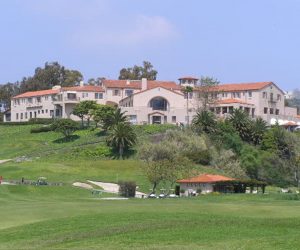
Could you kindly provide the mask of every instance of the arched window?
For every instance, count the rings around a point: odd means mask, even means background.
[[[168,101],[164,98],[160,97],[156,97],[152,99],[151,98],[150,104],[150,108],[151,106],[153,110],[159,110],[166,111],[168,107]]]

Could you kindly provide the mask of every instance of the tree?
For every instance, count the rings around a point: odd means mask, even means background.
[[[78,124],[74,121],[70,119],[61,119],[54,121],[51,126],[54,131],[62,133],[66,139],[67,138],[70,137],[78,128]]]
[[[249,142],[251,139],[251,122],[248,114],[244,111],[240,109],[234,109],[228,120],[239,134],[243,141]]]
[[[128,150],[131,147],[136,143],[136,135],[132,127],[129,123],[120,122],[112,127],[109,133],[107,140],[108,145],[113,147],[118,150],[120,159],[124,158],[123,157],[124,150]]]
[[[19,94],[19,87],[17,83],[6,83],[8,84],[0,85],[0,102],[3,102],[5,105],[7,109],[9,109],[11,104],[11,97],[15,96],[15,95]]]
[[[139,66],[135,65],[134,67],[128,68],[122,68],[120,71],[119,79],[122,80],[140,80],[143,78],[145,78],[149,80],[156,80],[157,75],[157,71],[153,69],[153,65],[149,62],[148,61],[144,61],[143,64],[143,66]]]
[[[201,133],[202,132],[209,134],[216,132],[217,123],[216,119],[215,114],[209,111],[205,110],[199,110],[196,115],[193,119],[193,126],[196,131]]]
[[[216,87],[219,85],[219,81],[218,80],[211,77],[201,77],[200,81],[199,96],[198,96],[201,103],[201,108],[202,106],[204,110],[207,110],[211,104],[213,104],[217,98],[218,97],[216,97],[219,92],[218,88]]]
[[[103,118],[103,124],[102,126],[104,130],[108,130],[116,125],[120,123],[127,123],[127,117],[125,114],[125,112],[122,112],[120,108],[116,108],[112,114],[109,110],[106,111],[108,111],[104,117]]]
[[[114,114],[116,109],[113,107],[108,105],[104,105],[98,104],[92,112],[92,117],[95,123],[96,129],[99,123],[100,123],[103,128],[105,121],[108,122],[108,121]]]
[[[250,125],[251,135],[252,138],[251,139],[255,146],[261,144],[262,140],[264,135],[267,130],[267,125],[266,121],[265,121],[260,117],[259,117],[254,120],[256,121],[252,121]]]
[[[247,145],[243,147],[241,151],[241,158],[240,156],[241,161],[241,165],[245,171],[248,177],[249,177],[252,179],[259,179],[259,169],[261,164],[260,159],[260,153],[258,149],[252,146],[248,145]]]
[[[20,85],[20,91],[21,93],[29,91],[35,91],[40,90],[49,89],[56,85],[59,85],[64,87],[77,85],[83,78],[82,74],[79,71],[66,69],[57,62],[46,62],[44,68],[39,67],[35,69],[35,72],[33,76],[28,78],[24,77]]]
[[[72,113],[77,116],[81,119],[82,129],[84,126],[84,118],[87,117],[88,125],[89,128],[90,119],[92,115],[93,110],[96,109],[97,105],[96,101],[86,100],[87,101],[78,102],[80,103],[76,104],[74,108]]]
[[[189,94],[193,92],[193,88],[190,86],[186,86],[183,90],[184,93],[186,97],[187,102],[186,104],[187,120],[187,124],[188,126],[190,122],[189,121]]]

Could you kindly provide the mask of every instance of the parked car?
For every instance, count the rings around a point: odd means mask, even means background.
[[[149,195],[148,194],[148,198],[157,198],[156,194],[152,193]]]

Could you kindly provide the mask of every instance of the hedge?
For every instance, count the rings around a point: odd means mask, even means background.
[[[53,131],[53,130],[52,126],[44,126],[42,127],[32,128],[30,131],[30,133],[35,133],[48,132]]]
[[[28,121],[20,122],[0,122],[0,125],[8,126],[15,125],[24,125],[39,124],[43,124],[48,125],[53,123],[54,119],[52,118],[33,118]]]

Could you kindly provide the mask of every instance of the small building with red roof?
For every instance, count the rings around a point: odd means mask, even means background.
[[[180,186],[181,193],[185,196],[189,196],[199,194],[205,194],[218,191],[218,192],[221,191],[219,185],[218,186],[215,184],[228,182],[236,180],[232,178],[220,175],[208,174],[202,174],[197,176],[186,179],[182,179],[177,181],[177,182]],[[215,188],[218,187],[218,189]]]

